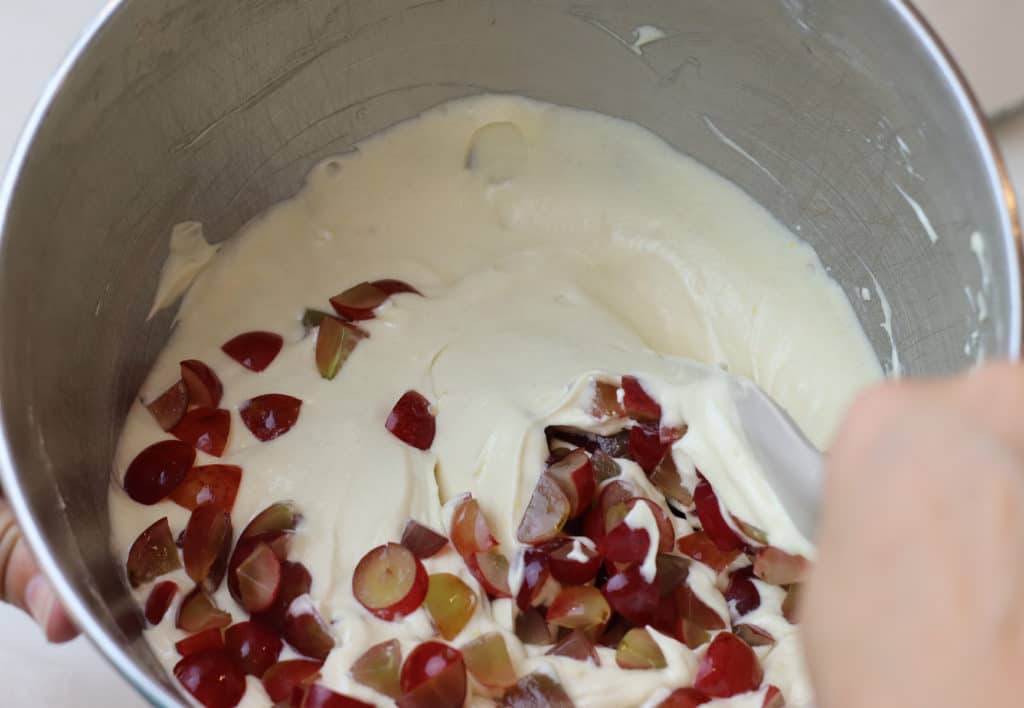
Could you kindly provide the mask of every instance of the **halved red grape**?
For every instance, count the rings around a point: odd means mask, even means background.
[[[262,677],[262,683],[270,699],[276,703],[289,703],[298,691],[300,696],[304,694],[306,688],[318,678],[323,662],[303,659],[297,659],[278,662],[266,670]]]
[[[618,433],[605,436],[578,428],[563,426],[550,426],[545,429],[545,434],[548,441],[549,449],[556,447],[555,441],[560,441],[593,453],[599,450],[612,457],[629,457],[628,440],[628,430],[623,430]]]
[[[418,392],[411,390],[401,396],[392,409],[385,422],[385,428],[400,440],[413,447],[424,451],[430,448],[434,439],[436,431],[436,423],[434,415],[430,408],[430,402]]]
[[[407,548],[419,559],[424,559],[434,556],[447,544],[447,538],[414,520],[409,520],[405,526],[400,543]]]
[[[254,331],[241,334],[230,340],[222,346],[222,351],[248,369],[255,372],[261,372],[269,366],[283,348],[283,338],[275,333],[260,331]]]
[[[594,387],[594,393],[589,412],[594,418],[603,419],[619,417],[625,414],[621,404],[618,400],[618,387],[608,382],[596,381]]]
[[[742,693],[755,690],[760,687],[764,674],[762,667],[750,646],[729,632],[722,632],[713,639],[706,653],[699,663],[694,687],[712,697],[726,698]]]
[[[330,304],[341,317],[351,320],[366,320],[374,317],[374,310],[386,301],[390,295],[385,290],[367,282],[362,282],[329,299]]]
[[[358,344],[360,340],[368,336],[361,328],[326,315],[320,322],[317,335],[315,357],[318,369],[323,378],[332,380]]]
[[[660,553],[671,551],[674,538],[674,528],[664,511],[650,500],[643,498],[635,498],[626,503],[620,511],[617,504],[607,512],[608,516],[613,517],[621,513],[621,520],[613,525],[606,523],[608,530],[599,544],[600,552],[605,558],[614,562],[638,563],[644,560],[652,543],[656,543]],[[647,529],[641,526],[634,528],[627,522],[637,504],[644,504],[648,508],[658,527],[658,538],[651,539]]]
[[[704,531],[718,548],[723,551],[741,550],[745,545],[743,541],[732,529],[725,520],[718,500],[711,486],[707,481],[702,479],[698,484],[693,495],[697,513]]]
[[[461,649],[468,672],[481,684],[490,688],[506,688],[516,683],[517,675],[508,652],[504,638],[497,632],[489,632],[478,637],[462,647]]]
[[[240,535],[239,540],[259,537],[270,532],[287,531],[294,530],[302,520],[302,516],[295,504],[289,500],[272,504],[254,517]]]
[[[174,675],[186,690],[201,704],[207,708],[230,708],[240,702],[245,692],[246,687],[244,674],[233,663],[225,651],[214,649],[191,654],[180,661],[174,666]]]
[[[239,414],[244,424],[257,439],[264,442],[272,440],[288,432],[297,422],[302,404],[302,400],[283,394],[265,394],[253,398],[239,405]]]
[[[679,538],[677,544],[679,551],[685,555],[701,562],[710,567],[718,573],[720,573],[739,557],[740,553],[738,549],[723,551],[715,544],[707,534],[702,531],[698,531]]]
[[[146,405],[147,408],[164,431],[170,431],[180,420],[188,408],[189,402],[189,392],[183,380],[179,380],[158,397]]]
[[[760,605],[760,594],[752,581],[753,573],[749,566],[735,571],[731,574],[727,588],[724,595],[737,617],[741,617],[757,609]]]
[[[548,560],[548,554],[541,550],[532,548],[524,550],[522,580],[516,596],[517,606],[522,610],[526,610],[532,606],[550,576]]]
[[[489,596],[499,598],[506,598],[511,597],[511,591],[509,585],[509,561],[498,549],[492,549],[484,552],[478,552],[471,560],[467,559],[467,566],[474,576],[480,583]]]
[[[492,534],[489,526],[477,501],[471,495],[466,494],[456,503],[451,522],[451,541],[457,552],[464,558],[472,558],[477,552],[487,551],[495,547],[497,543]]]
[[[547,460],[546,459],[547,464],[552,464],[560,460],[570,453],[574,449],[569,447],[555,447],[553,448],[549,448],[549,454]]]
[[[569,452],[547,467],[545,474],[550,475],[566,496],[570,503],[570,518],[574,518],[584,511],[591,504],[595,491],[595,480],[593,467],[589,456],[581,449],[577,448]]]
[[[281,585],[282,573],[281,561],[270,546],[265,543],[257,543],[235,569],[238,585],[241,605],[246,611],[258,613],[269,609],[276,599]]]
[[[544,548],[548,553],[548,564],[551,576],[561,583],[569,585],[582,585],[588,583],[596,577],[601,564],[601,558],[594,543],[588,537],[562,537],[551,542]]]
[[[583,534],[596,544],[602,540],[606,532],[605,512],[600,507],[599,502],[595,502],[587,512],[583,520]]]
[[[332,317],[332,315],[323,311],[310,308],[307,308],[304,312],[301,322],[304,327],[308,330],[319,326],[325,317]]]
[[[659,631],[676,639],[690,649],[696,651],[703,645],[709,643],[712,637],[709,631],[679,617],[675,617],[671,625],[660,619],[655,628]]]
[[[775,640],[769,632],[755,625],[747,624],[739,624],[733,627],[733,633],[745,642],[752,647],[765,646],[770,646],[775,644]]]
[[[183,657],[191,654],[212,649],[223,649],[225,645],[223,633],[221,628],[211,628],[185,638],[175,643],[175,648],[179,655]]]
[[[604,594],[613,610],[635,624],[641,626],[655,623],[658,614],[660,597],[658,586],[645,580],[636,566],[631,566],[610,577],[603,589]]]
[[[288,611],[294,601],[298,598],[309,593],[312,585],[312,577],[304,565],[298,562],[282,561],[282,578],[277,598],[267,611],[253,614],[254,618],[264,622],[277,631],[283,632],[286,624]],[[233,573],[229,570],[228,576],[229,580],[228,585],[230,590]],[[239,554],[237,550],[232,559]],[[249,544],[251,539],[244,542]]]
[[[151,445],[139,453],[129,465],[124,478],[124,490],[135,501],[145,505],[153,505],[167,497],[182,481],[193,464],[196,454],[195,449],[189,445],[176,440],[166,440]]]
[[[659,553],[656,557],[656,581],[660,595],[664,597],[673,593],[686,582],[690,571],[690,559],[666,553]]]
[[[515,634],[524,644],[533,645],[546,645],[552,643],[555,639],[552,629],[547,623],[541,610],[537,608],[531,608],[518,614],[515,619]]]
[[[575,586],[563,588],[552,602],[547,611],[546,620],[548,624],[572,629],[579,628],[598,628],[607,623],[611,616],[611,607],[601,591],[591,586]]]
[[[618,615],[613,614],[612,618],[599,635],[598,639],[598,643],[603,646],[613,649],[617,647],[627,632],[632,628],[632,624],[624,618]]]
[[[693,501],[692,493],[684,485],[671,452],[665,455],[648,476],[651,482],[665,495],[667,499],[675,501],[685,507],[689,507]]]
[[[231,624],[231,614],[217,607],[212,597],[198,585],[184,597],[178,611],[176,622],[178,628],[191,633],[197,633],[209,629],[226,627]]]
[[[437,573],[429,576],[429,582],[424,605],[441,635],[447,640],[451,641],[459,634],[473,616],[477,605],[477,596],[470,587],[455,575],[448,573]]]
[[[260,545],[268,546],[282,566],[282,584],[284,573],[283,567],[291,545],[292,535],[290,531],[269,531],[253,537],[240,538],[229,558],[227,566],[227,583],[231,596],[240,604],[244,604],[240,580],[239,569],[242,563],[250,559]],[[272,565],[268,558],[262,558],[261,563],[251,564],[247,570],[248,576],[253,576],[253,572],[263,565]],[[273,587],[273,568],[269,568],[269,576],[260,575],[268,580],[265,584],[268,590]],[[249,577],[246,582],[250,584],[246,592],[259,591],[258,587],[251,584],[253,577]],[[269,610],[269,606],[261,610],[248,610],[258,614]],[[308,591],[308,587],[295,595],[295,597]],[[257,599],[255,595],[250,595],[250,602]],[[271,603],[276,604],[276,594]],[[283,611],[280,615],[283,621]]]
[[[311,599],[307,595],[296,598],[288,609],[282,634],[286,642],[303,655],[320,660],[325,660],[327,656],[334,647],[335,643],[329,628],[314,606]]]
[[[401,657],[401,648],[398,640],[390,640],[372,646],[358,659],[353,663],[350,673],[355,681],[392,698],[397,698],[401,693],[399,677],[402,662]]]
[[[216,457],[220,457],[226,447],[230,431],[230,413],[223,409],[217,409],[209,407],[203,407],[194,409],[186,413],[170,432],[180,440],[191,445],[196,449]]]
[[[171,604],[179,586],[173,581],[163,581],[155,585],[151,590],[146,602],[144,613],[145,618],[149,624],[154,626],[160,624]]]
[[[551,446],[549,446],[549,453],[546,459],[546,464],[549,465],[556,463],[562,459],[575,449],[575,448],[564,446],[559,442],[553,441]]]
[[[616,504],[608,510],[609,518],[618,518],[617,523],[613,522],[608,523],[609,528],[598,546],[603,556],[614,563],[640,563],[646,557],[652,541],[660,542],[660,532],[657,539],[651,539],[645,528],[641,527],[634,528],[629,525],[626,520],[629,515],[629,508],[625,505]]]
[[[708,630],[714,630],[727,629],[727,620],[720,615],[703,601],[689,585],[683,584],[676,589],[675,593],[679,614],[681,618],[701,628]]]
[[[223,392],[223,387],[221,381],[209,366],[198,360],[192,359],[180,362],[181,379],[187,388],[189,399],[189,404],[194,406],[215,408],[219,405]]]
[[[607,480],[621,475],[621,466],[609,455],[601,450],[595,450],[591,456],[591,460],[594,470],[595,483],[599,484]]]
[[[785,702],[781,691],[775,686],[769,686],[766,692],[765,698],[762,704],[762,708],[784,708]]]
[[[596,504],[604,514],[610,507],[620,503],[625,503],[638,496],[637,490],[633,484],[621,480],[617,480],[609,483],[602,487]]]
[[[594,641],[581,629],[573,629],[560,640],[556,645],[545,653],[550,656],[561,656],[584,662],[589,662],[597,666],[601,665]]]
[[[422,295],[418,290],[404,281],[393,279],[382,279],[371,282],[371,285],[384,292],[389,296],[394,294],[409,293],[418,295]]]
[[[126,565],[128,580],[132,587],[136,587],[155,578],[181,567],[177,548],[166,517],[163,517],[144,530],[133,543],[130,549]]]
[[[232,510],[240,483],[242,471],[241,467],[233,465],[214,464],[194,467],[187,472],[183,480],[169,495],[171,500],[190,511],[203,504],[209,504],[228,512]]]
[[[314,684],[307,689],[303,699],[300,704],[300,708],[375,708],[372,704],[333,691],[320,684]]]
[[[392,620],[412,613],[424,602],[428,587],[428,576],[421,562],[407,549],[399,544],[389,543],[373,548],[358,562],[353,575],[353,591],[356,598],[366,609],[381,619]]]
[[[540,544],[555,538],[561,531],[569,517],[570,511],[570,501],[558,485],[547,474],[542,474],[538,480],[517,531],[517,541],[528,544]]]
[[[676,690],[660,703],[658,704],[657,708],[694,708],[709,702],[711,698],[694,688],[681,688]]]
[[[810,570],[810,562],[802,556],[789,554],[779,549],[769,546],[759,550],[754,562],[753,569],[754,574],[760,579],[773,585],[789,585],[795,583],[803,582]]]
[[[276,663],[283,647],[281,639],[272,629],[257,621],[247,621],[232,625],[223,633],[226,649],[235,662],[245,673],[261,678],[269,668]]]
[[[726,624],[718,614],[699,599],[687,584],[690,560],[682,557],[666,554],[659,554],[656,559],[657,571],[656,581],[660,598],[656,621],[652,623],[658,630],[675,637],[693,649],[710,640],[708,630],[725,628]]]
[[[566,693],[564,689],[557,681],[546,674],[537,672],[529,674],[521,678],[514,686],[507,690],[498,702],[498,706],[502,708],[574,708],[574,704]]]
[[[708,630],[694,623],[680,618],[676,634],[678,639],[684,643],[690,649],[695,650],[704,644],[708,643],[711,639],[711,635]]]
[[[666,668],[667,663],[662,651],[647,629],[638,627],[628,631],[618,645],[616,651],[616,662],[620,668],[633,670],[656,669]]]
[[[648,624],[663,633],[674,637],[680,641],[686,642],[686,630],[688,625],[692,624],[683,619],[680,614],[680,604],[677,598],[678,586],[665,593],[658,583],[661,594],[657,608],[652,619]]]
[[[633,486],[624,482],[616,480],[609,483],[602,487],[594,503],[584,519],[584,533],[593,541],[599,543],[607,531],[606,522],[606,515],[609,509],[617,504],[624,503],[635,497],[637,493]]]
[[[417,646],[406,659],[402,667],[400,678],[400,684],[403,694],[397,701],[398,708],[461,708],[466,696],[467,680],[464,659],[459,651],[443,643],[428,641]]]
[[[231,547],[232,531],[230,516],[220,508],[211,504],[204,504],[194,509],[182,536],[182,555],[186,571],[191,579],[212,593],[219,586],[227,567],[228,556]]]
[[[622,376],[623,399],[622,403],[627,416],[637,421],[644,422],[652,422],[656,423],[660,420],[662,413],[660,405],[645,391],[636,377],[632,376]]]
[[[659,433],[657,429],[643,425],[636,425],[629,429],[629,448],[633,458],[646,474],[651,475],[670,451],[671,444],[662,443],[659,438]]]
[[[605,513],[605,536],[611,530],[623,522],[630,510],[625,502],[620,504],[616,504],[608,508]],[[599,550],[606,540],[603,536],[598,544]]]

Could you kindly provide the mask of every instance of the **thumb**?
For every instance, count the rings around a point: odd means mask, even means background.
[[[26,543],[21,535],[13,515],[5,501],[0,497],[0,600],[14,605],[28,612],[43,630],[48,641],[55,642],[65,642],[77,635],[78,631],[59,602],[55,593],[49,582],[40,570]]]

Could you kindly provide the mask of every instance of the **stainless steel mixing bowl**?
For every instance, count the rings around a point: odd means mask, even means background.
[[[314,162],[441,101],[484,91],[511,92],[615,115],[640,123],[740,185],[810,243],[846,290],[883,364],[891,369],[897,356],[906,374],[935,374],[963,368],[980,356],[1018,356],[1022,329],[1014,197],[975,105],[945,55],[910,7],[895,0],[166,0],[113,2],[66,62],[35,114],[0,195],[2,254],[0,261],[0,395],[3,431],[1,479],[32,546],[76,619],[101,650],[154,704],[173,705],[180,699],[140,636],[140,619],[108,547],[107,488],[113,447],[129,403],[170,328],[171,313],[145,321],[172,224],[197,219],[216,240],[227,238],[260,210],[294,192]]]

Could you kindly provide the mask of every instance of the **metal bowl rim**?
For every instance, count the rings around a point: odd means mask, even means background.
[[[1003,233],[1003,254],[1009,266],[1009,287],[1019,296],[1011,302],[1007,327],[1010,338],[1009,359],[1020,359],[1022,332],[1022,302],[1021,271],[1024,260],[1016,199],[1002,156],[976,98],[950,53],[916,7],[908,0],[888,0],[889,4],[900,14],[910,33],[926,51],[966,116],[969,130],[980,151],[992,191],[1001,195],[1000,225]],[[5,424],[8,412],[0,397],[0,484],[20,526],[22,534],[73,620],[105,658],[152,704],[166,708],[181,705],[179,698],[145,672],[95,619],[78,596],[49,552],[40,526],[29,511],[27,501],[18,484]],[[92,45],[103,28],[128,0],[110,0],[83,30],[40,96],[16,144],[0,187],[0,244],[4,235],[10,206],[18,180],[36,136],[53,102],[81,57]]]

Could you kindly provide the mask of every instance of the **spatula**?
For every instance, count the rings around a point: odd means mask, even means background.
[[[789,415],[757,385],[745,379],[733,378],[731,389],[741,424],[751,448],[761,463],[768,482],[796,526],[807,539],[813,541],[816,534],[817,513],[823,477],[823,455],[806,437]]]

